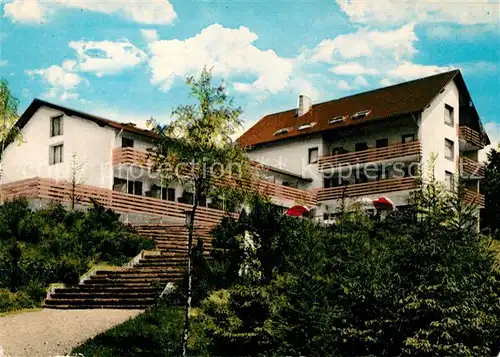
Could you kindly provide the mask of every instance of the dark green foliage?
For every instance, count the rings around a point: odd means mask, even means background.
[[[162,304],[133,319],[128,321],[90,340],[73,350],[71,354],[75,354],[80,353],[87,357],[128,357],[145,356],[149,357],[162,356],[176,356],[180,355],[181,347],[181,338],[183,319],[183,313],[182,308],[169,306]]]
[[[6,288],[13,292],[21,290],[33,299],[33,304],[41,303],[45,294],[41,292],[51,283],[61,282],[70,285],[77,284],[80,276],[96,263],[107,263],[113,265],[121,265],[144,249],[151,249],[152,242],[144,239],[134,233],[133,229],[119,222],[118,215],[97,205],[84,212],[67,211],[60,204],[53,204],[44,209],[36,211],[30,210],[27,200],[17,200],[0,206],[0,271],[0,288]]]
[[[490,233],[496,237],[496,239],[500,239],[500,159],[500,151],[492,149],[488,154],[488,159],[485,171],[485,177],[481,182],[481,190],[485,196],[485,208],[483,211],[483,225],[489,234]]]
[[[375,356],[485,356],[497,353],[500,347],[500,323],[499,274],[494,269],[494,261],[486,239],[473,229],[473,211],[455,198],[430,190],[421,193],[413,209],[390,214],[385,220],[377,221],[359,212],[345,213],[334,227],[322,227],[312,222],[280,215],[271,205],[259,201],[253,202],[251,214],[225,230],[238,231],[241,224],[253,238],[255,249],[246,249],[246,258],[240,260],[240,265],[248,269],[223,290],[214,291],[202,304],[207,336],[211,342],[209,348],[212,355],[242,355]]]

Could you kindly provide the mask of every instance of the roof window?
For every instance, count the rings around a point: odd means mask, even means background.
[[[314,127],[316,124],[316,122],[311,122],[311,123],[299,125],[298,128],[299,131],[302,130],[308,129]]]
[[[370,110],[365,110],[357,112],[351,116],[351,119],[360,119],[365,117],[372,111]]]
[[[274,136],[276,136],[286,134],[288,133],[290,128],[284,128],[280,129],[274,132]]]
[[[345,116],[337,116],[333,118],[328,121],[328,124],[332,124],[344,121],[345,120]]]

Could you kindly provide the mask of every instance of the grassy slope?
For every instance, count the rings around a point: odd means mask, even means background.
[[[150,309],[145,312],[145,313],[95,337],[72,351],[72,355],[80,353],[87,357],[114,357],[118,356],[123,357],[146,356],[176,356],[181,354],[181,338],[183,322],[183,312],[182,307],[161,305]]]

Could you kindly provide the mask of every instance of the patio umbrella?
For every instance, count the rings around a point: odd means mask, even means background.
[[[298,216],[302,216],[306,213],[310,211],[308,207],[301,205],[295,205],[287,210],[286,215],[300,217]]]
[[[394,208],[394,204],[390,199],[385,196],[383,196],[375,200],[373,200],[373,206],[377,209],[392,209]]]

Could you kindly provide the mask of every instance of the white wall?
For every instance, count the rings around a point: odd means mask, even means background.
[[[295,138],[279,142],[273,143],[254,149],[248,153],[249,159],[274,167],[305,177],[314,179],[310,188],[317,188],[322,187],[323,183],[322,176],[318,173],[317,164],[308,164],[308,150],[317,146],[319,157],[323,155],[323,140],[321,135],[316,135],[300,138]]]
[[[332,147],[342,147],[350,152],[354,152],[356,143],[366,142],[369,148],[376,148],[376,140],[388,138],[388,145],[398,144],[402,143],[402,135],[414,134],[416,140],[418,135],[418,124],[414,118],[410,117],[405,118],[397,118],[393,120],[383,121],[372,125],[354,126],[340,131],[329,133],[325,133],[324,148],[325,155],[330,155],[330,151]]]
[[[13,143],[6,148],[3,159],[4,174],[2,182],[7,183],[33,177],[43,177],[70,181],[72,169],[72,154],[76,152],[76,161],[81,167],[78,180],[83,184],[105,188],[111,188],[113,173],[111,163],[111,149],[114,144],[115,136],[115,130],[108,127],[101,127],[91,121],[64,115],[63,120],[63,135],[50,138],[50,123],[52,117],[63,113],[47,107],[42,107],[35,113],[22,130],[22,134],[24,142],[20,145]],[[55,165],[49,165],[49,154],[51,145],[55,145],[63,143],[63,162]]]
[[[147,149],[155,147],[152,141],[142,136],[127,132],[120,132],[116,134],[116,138],[114,143],[114,147],[121,147],[122,145],[122,137],[124,137],[135,140],[134,141],[134,149],[135,149],[146,152]]]
[[[459,155],[459,144],[457,130],[459,123],[459,92],[454,82],[452,82],[445,87],[444,92],[439,94],[429,107],[423,111],[421,119],[421,125],[419,129],[419,137],[422,143],[422,162],[424,176],[429,169],[429,162],[433,154],[437,156],[434,169],[435,176],[438,181],[445,181],[445,170],[455,174],[457,165],[457,158]],[[454,127],[445,124],[445,104],[451,105],[454,109]],[[452,161],[445,158],[445,138],[454,142],[454,157]]]

